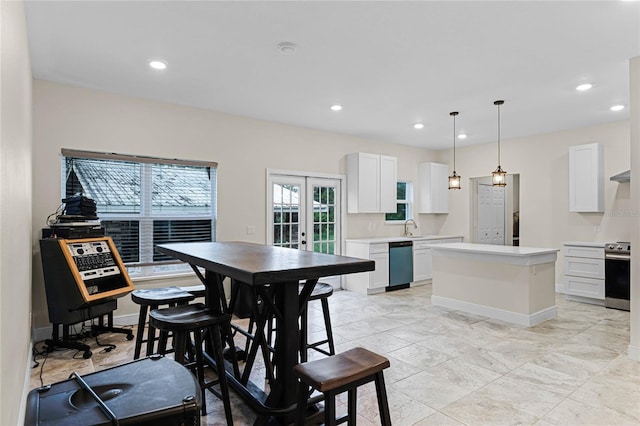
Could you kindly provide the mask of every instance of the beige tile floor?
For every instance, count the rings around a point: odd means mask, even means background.
[[[626,354],[629,338],[629,313],[586,304],[566,301],[562,295],[557,295],[558,317],[531,328],[514,326],[498,321],[432,306],[430,302],[431,285],[370,296],[339,290],[330,298],[330,307],[338,353],[359,345],[387,356],[392,364],[385,374],[393,425],[491,425],[496,424],[557,425],[640,425],[640,363],[629,360]],[[98,337],[101,343],[114,343],[118,348],[104,354],[92,339],[87,339],[95,354],[88,360],[74,358],[74,351],[62,350],[51,353],[45,360],[39,355],[31,377],[32,388],[38,387],[41,381],[46,384],[66,379],[72,371],[87,374],[132,360],[133,344],[117,334],[104,334]],[[374,386],[368,384],[358,392],[358,425],[379,425]],[[232,392],[234,422],[238,425],[254,424],[255,414]],[[212,395],[208,394],[209,415],[202,417],[203,424],[212,425],[225,424],[221,403]],[[313,302],[309,312],[312,336],[322,334],[322,320],[319,302]],[[259,366],[252,377],[257,382],[264,381],[263,371]],[[340,399],[338,411],[344,411],[344,399]]]

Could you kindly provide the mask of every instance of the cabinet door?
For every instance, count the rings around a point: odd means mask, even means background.
[[[379,190],[380,171],[379,167],[380,163],[380,156],[371,154],[359,153],[358,178],[358,212],[363,213],[379,212],[379,198],[380,188]]]
[[[432,279],[432,257],[430,248],[426,248],[416,249],[414,246],[413,257],[413,271],[414,277],[413,281],[420,281],[425,280]]]
[[[396,212],[397,208],[397,158],[388,156],[380,156],[380,212],[387,213],[391,213]]]
[[[572,212],[604,212],[604,182],[603,169],[604,163],[603,146],[598,143],[574,146],[569,148],[569,184],[570,206],[569,210]]]
[[[375,260],[375,270],[369,273],[369,288],[371,289],[375,288],[379,288],[388,286],[389,280],[389,257],[388,253],[372,253],[370,256],[370,260]]]
[[[426,163],[420,163],[418,167],[419,191],[420,196],[419,203],[419,213],[448,213],[448,166],[445,164],[428,162]]]

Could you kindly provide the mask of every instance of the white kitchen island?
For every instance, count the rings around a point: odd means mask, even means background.
[[[432,304],[497,319],[524,326],[532,326],[548,319],[556,317],[557,313],[555,301],[555,263],[559,249],[491,245],[467,243],[452,243],[432,246],[433,266],[433,282]]]

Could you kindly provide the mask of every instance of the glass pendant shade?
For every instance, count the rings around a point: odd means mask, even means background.
[[[497,134],[498,148],[498,165],[495,171],[492,172],[492,186],[506,186],[506,176],[507,172],[502,169],[500,163],[500,106],[504,104],[504,100],[498,100],[493,102],[498,108],[498,130]]]
[[[492,185],[495,186],[506,186],[506,176],[507,172],[502,169],[500,165],[499,164],[496,170],[492,172]]]
[[[461,176],[457,175],[455,168],[455,154],[456,156],[455,147],[455,140],[456,136],[455,127],[455,117],[460,113],[456,112],[451,112],[449,115],[453,117],[453,174],[448,177],[449,185],[449,189],[461,189]]]
[[[461,185],[461,177],[457,175],[457,174],[454,169],[452,176],[451,174],[448,178],[449,182],[449,189],[459,189],[461,188],[460,183]]]

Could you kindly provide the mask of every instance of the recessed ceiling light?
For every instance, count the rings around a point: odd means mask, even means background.
[[[277,45],[279,51],[284,54],[286,55],[290,55],[295,53],[297,49],[297,45],[295,43],[289,42],[282,42]]]
[[[463,133],[462,133],[458,135],[458,139],[466,139],[467,137],[467,135]]]
[[[624,105],[615,105],[610,108],[611,111],[616,111],[614,112],[620,111],[624,109]]]
[[[592,88],[593,86],[592,84],[588,83],[583,83],[585,84],[581,84],[576,87],[576,90],[581,91],[586,91]]]
[[[424,124],[422,123],[415,123],[413,127],[416,129],[422,129],[424,128]]]
[[[159,70],[163,70],[167,68],[167,64],[165,61],[159,60],[153,60],[149,61],[149,66],[154,69]]]
[[[330,107],[332,111],[338,111],[342,110],[343,107],[341,105],[335,104]]]

